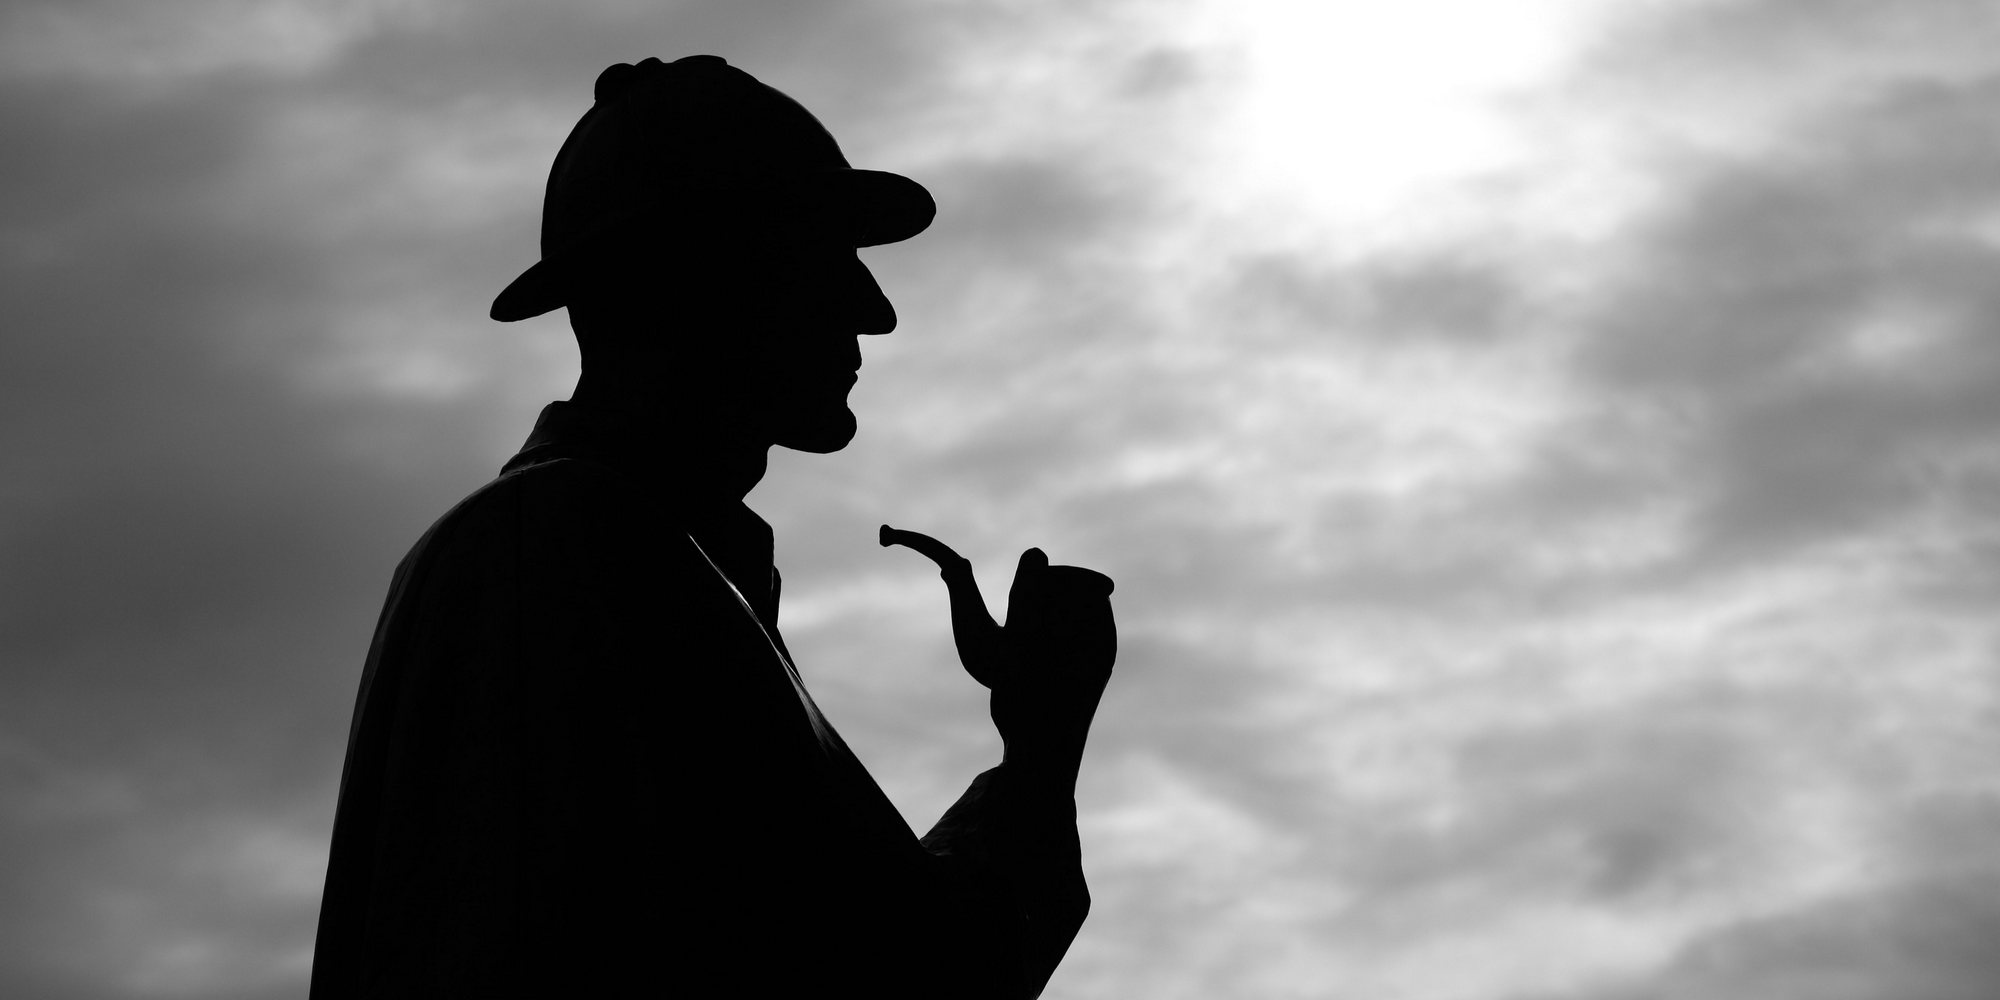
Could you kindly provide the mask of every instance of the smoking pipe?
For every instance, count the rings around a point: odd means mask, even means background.
[[[973,574],[970,562],[944,543],[923,533],[893,528],[885,524],[879,530],[879,542],[884,547],[900,544],[911,548],[936,563],[949,592],[950,612],[955,644],[964,668],[977,682],[990,689],[1000,683],[1009,664],[1004,631],[988,611]]]

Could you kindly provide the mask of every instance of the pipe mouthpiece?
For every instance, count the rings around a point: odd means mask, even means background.
[[[963,666],[976,681],[989,688],[998,683],[1006,663],[1002,647],[1002,629],[987,610],[968,561],[943,542],[923,533],[899,529],[883,524],[877,537],[882,546],[901,545],[911,548],[934,562],[939,568],[949,593],[954,639]]]
[[[944,543],[926,534],[894,528],[885,524],[880,527],[878,539],[881,546],[901,545],[911,548],[935,562],[942,571],[949,572],[961,569],[969,569],[969,562]]]

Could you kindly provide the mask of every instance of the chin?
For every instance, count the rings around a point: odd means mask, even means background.
[[[779,446],[806,453],[825,454],[841,451],[851,442],[858,430],[858,423],[852,411],[842,406],[837,414],[824,414],[819,419],[805,421],[781,434],[775,442]]]

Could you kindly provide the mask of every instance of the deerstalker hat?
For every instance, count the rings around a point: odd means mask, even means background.
[[[935,214],[934,200],[920,184],[899,174],[851,168],[830,133],[800,103],[714,55],[696,55],[665,63],[655,58],[607,67],[595,81],[593,105],[574,127],[555,158],[546,187],[540,240],[542,259],[510,283],[494,301],[489,315],[500,322],[527,319],[569,304],[576,272],[590,260],[677,235],[700,241],[724,231],[767,224],[808,227],[859,248],[904,240],[927,228]]]

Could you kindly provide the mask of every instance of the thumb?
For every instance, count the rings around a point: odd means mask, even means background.
[[[1024,575],[1030,577],[1037,576],[1049,566],[1049,560],[1044,551],[1037,547],[1032,547],[1023,552],[1017,565],[1016,582],[1020,581]]]
[[[1029,548],[1021,554],[1009,594],[1008,617],[1010,624],[1035,617],[1032,607],[1043,592],[1042,580],[1047,574],[1049,563],[1047,555],[1040,548]]]

